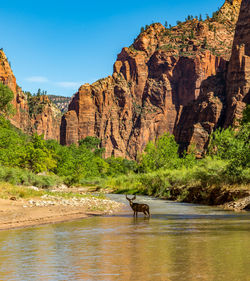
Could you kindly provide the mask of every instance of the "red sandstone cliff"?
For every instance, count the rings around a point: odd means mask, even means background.
[[[214,129],[218,127],[226,127],[236,125],[241,117],[244,109],[250,98],[249,90],[250,82],[250,2],[247,0],[243,0],[242,3],[238,20],[236,27],[231,57],[226,72],[217,74],[202,82],[201,93],[198,99],[184,108],[175,130],[175,136],[178,143],[180,144],[181,150],[189,148],[190,144],[195,144],[197,149],[198,155],[202,155],[209,141],[209,136]]]
[[[227,109],[225,125],[226,126],[237,123],[237,122],[242,116],[243,109],[245,108],[246,104],[250,102],[250,0],[243,0],[241,6],[240,15],[237,23],[233,45],[232,54],[229,64],[227,75]]]
[[[205,21],[189,20],[175,27],[168,29],[159,24],[153,24],[140,34],[132,46],[123,49],[114,65],[113,75],[94,83],[82,85],[69,104],[69,110],[62,118],[60,139],[62,144],[68,145],[88,136],[96,136],[101,139],[101,143],[106,151],[106,156],[112,155],[133,158],[144,148],[147,143],[166,132],[174,133],[181,146],[187,148],[190,143],[197,144],[197,149],[201,154],[206,144],[209,135],[217,124],[221,121],[221,116],[224,111],[225,95],[225,81],[227,69],[227,62],[230,58],[235,27],[238,16],[241,0],[227,0],[218,13],[212,18]]]
[[[0,82],[8,86],[12,90],[14,94],[14,98],[12,102],[15,110],[15,115],[10,118],[10,120],[13,125],[27,133],[32,133],[37,132],[40,136],[40,134],[44,134],[44,139],[55,139],[59,141],[61,116],[60,112],[52,103],[47,96],[42,96],[38,98],[34,97],[32,103],[41,109],[37,112],[32,112],[29,104],[27,96],[17,84],[16,79],[12,71],[8,61],[3,51],[0,49]]]

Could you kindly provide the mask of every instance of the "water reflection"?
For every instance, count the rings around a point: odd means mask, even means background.
[[[84,220],[24,229],[5,231],[0,232],[0,280],[154,280],[249,280],[250,248],[250,218],[249,214],[236,214],[206,207],[186,204],[166,203],[161,200],[153,200],[149,202],[153,214],[151,219],[141,217],[133,218],[130,210],[119,216],[107,217],[92,217]]]

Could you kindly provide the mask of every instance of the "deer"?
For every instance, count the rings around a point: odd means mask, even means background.
[[[149,206],[147,204],[143,204],[135,203],[132,201],[136,199],[136,195],[135,194],[133,198],[131,198],[131,199],[127,197],[127,196],[126,194],[126,198],[129,202],[130,206],[134,212],[134,215],[132,215],[137,217],[137,213],[139,212],[143,212],[145,216],[146,216],[150,217]]]

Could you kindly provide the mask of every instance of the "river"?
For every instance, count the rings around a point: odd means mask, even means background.
[[[135,280],[139,281],[150,280],[181,280],[246,281],[250,280],[250,213],[236,213],[229,211],[225,211],[220,208],[172,202],[139,196],[136,201],[149,204],[152,215],[150,219],[145,218],[141,215],[136,219],[132,217],[132,211],[129,207],[119,215],[103,217],[92,217],[81,220],[20,229],[16,229],[0,232],[0,280],[6,281],[17,280],[68,280]],[[112,199],[128,204],[124,195],[110,195]]]

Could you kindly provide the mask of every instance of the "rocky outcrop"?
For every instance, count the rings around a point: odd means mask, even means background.
[[[216,76],[212,76],[202,82],[203,86],[201,87],[200,96],[197,101],[193,102],[183,109],[180,119],[175,131],[176,140],[180,145],[181,151],[190,147],[190,144],[195,144],[198,156],[202,156],[209,140],[209,136],[214,129],[218,127],[225,127],[237,125],[242,117],[243,110],[249,102],[250,96],[249,92],[250,78],[250,2],[244,0],[242,3],[239,18],[236,27],[231,57],[227,68],[221,72],[217,72]]]
[[[70,97],[67,97],[55,95],[48,95],[48,97],[56,106],[56,107],[60,109],[62,113],[63,113],[67,112],[69,103],[70,103],[71,99]]]
[[[219,126],[221,120],[224,115],[225,93],[225,80],[222,73],[215,75],[217,76],[212,76],[202,82],[201,91],[199,98],[195,101],[184,107],[182,111],[177,125],[174,132],[176,140],[179,143],[180,151],[181,152],[185,150],[194,149],[197,157],[202,157],[204,152],[204,148],[207,147],[209,141],[209,137],[215,128]]]
[[[223,206],[225,209],[238,211],[247,210],[249,211],[250,209],[250,196],[249,196],[242,198],[235,201],[232,201],[225,204]]]
[[[49,139],[54,139],[59,141],[60,137],[60,132],[61,114],[60,110],[54,105],[46,95],[42,95],[38,97],[32,97],[30,101],[28,102],[29,106],[29,111],[31,122],[31,126],[26,129],[30,130],[32,134],[35,132],[40,135],[44,135],[44,139],[48,140]],[[32,104],[33,108],[31,109]]]
[[[226,117],[225,126],[228,126],[232,124],[237,124],[242,117],[242,113],[246,105],[250,100],[250,2],[247,0],[243,0],[242,2],[239,19],[237,23],[233,45],[232,54],[229,64],[227,75],[227,112]]]
[[[61,143],[68,145],[88,136],[95,136],[99,138],[107,156],[115,155],[130,158],[136,158],[137,154],[142,151],[148,141],[153,140],[166,132],[174,133],[183,150],[188,148],[190,143],[194,143],[199,155],[202,155],[210,134],[221,121],[225,113],[225,106],[227,61],[230,59],[235,26],[240,8],[240,0],[227,0],[220,10],[211,18],[201,22],[196,19],[188,20],[172,28],[166,28],[159,24],[153,24],[140,34],[132,46],[123,49],[114,65],[113,75],[98,81],[91,85],[87,84],[82,86],[73,98],[69,106],[69,111],[62,117],[61,132]]]
[[[17,127],[21,129],[28,128],[30,124],[29,112],[28,108],[27,99],[26,95],[22,92],[21,88],[17,85],[15,76],[14,75],[11,68],[7,58],[3,50],[0,50],[0,82],[9,87],[12,91],[14,95],[14,99],[12,101],[15,110],[15,114],[11,119],[12,124]]]
[[[15,114],[9,118],[12,124],[26,133],[34,133],[43,134],[45,139],[54,139],[59,141],[60,135],[60,129],[61,115],[60,110],[58,110],[46,96],[34,97],[28,97],[16,83],[16,79],[11,69],[10,65],[6,56],[2,50],[0,50],[0,82],[6,85],[11,89],[14,94],[14,98],[12,102],[13,106],[15,110]]]

